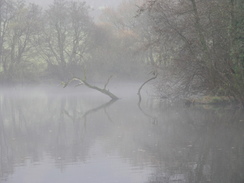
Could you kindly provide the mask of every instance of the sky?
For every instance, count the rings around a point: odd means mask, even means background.
[[[100,7],[107,6],[111,7],[115,7],[123,0],[79,0],[82,1],[86,1],[87,3],[88,4],[94,8],[97,9]],[[48,5],[52,3],[52,0],[26,0],[26,2],[29,2],[34,3],[40,5],[44,7],[48,7]]]
[[[93,20],[98,20],[101,13],[102,6],[103,7],[116,7],[124,0],[76,0],[74,1],[79,1],[83,2],[86,1],[86,3],[92,8],[92,12],[91,10],[90,15],[95,19]],[[28,3],[34,3],[39,5],[43,7],[44,9],[49,7],[48,6],[54,1],[52,0],[24,0]]]

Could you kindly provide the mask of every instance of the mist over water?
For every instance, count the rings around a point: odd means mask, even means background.
[[[218,109],[204,108],[199,106],[187,108],[181,105],[173,106],[149,96],[145,89],[143,93],[143,98],[140,108],[138,104],[137,89],[138,84],[134,83],[125,89],[122,84],[110,89],[115,93],[119,95],[121,99],[114,101],[103,95],[86,88],[74,88],[48,87],[44,88],[18,87],[2,90],[0,96],[0,153],[0,183],[57,182],[112,182],[126,182],[130,183],[153,182],[197,182],[201,179],[207,182],[241,182],[243,178],[243,127],[243,112],[220,108]]]
[[[74,1],[68,0],[41,1],[33,0],[0,0],[0,183],[139,183],[244,183],[244,60],[243,38],[244,32],[244,0],[223,1],[219,0],[207,1],[153,0],[86,0],[87,4],[81,0]]]

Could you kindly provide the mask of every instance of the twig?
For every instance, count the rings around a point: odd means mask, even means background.
[[[113,76],[111,75],[108,79],[104,86],[104,88],[105,90],[108,84],[109,84],[110,80]]]

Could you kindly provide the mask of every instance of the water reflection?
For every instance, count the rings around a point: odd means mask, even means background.
[[[174,182],[211,182],[218,183],[233,182],[242,183],[244,179],[244,138],[243,131],[244,127],[243,112],[231,109],[222,109],[197,107],[187,108],[179,106],[166,106],[159,102],[153,104],[151,98],[138,107],[136,97],[125,98],[114,102],[96,94],[66,91],[52,90],[48,91],[37,89],[21,89],[16,90],[12,89],[1,93],[0,110],[0,182],[74,182],[129,182],[167,183]]]
[[[225,183],[223,182],[244,182],[244,161],[243,157],[244,153],[244,138],[243,131],[244,127],[243,118],[243,111],[239,111],[224,109],[204,109],[195,107],[190,109],[175,108],[171,109],[165,109],[161,111],[161,117],[164,122],[161,122],[158,127],[158,132],[161,136],[161,140],[159,140],[158,148],[156,156],[159,164],[150,178],[148,182],[152,183],[161,182],[187,182],[191,183],[204,182]]]

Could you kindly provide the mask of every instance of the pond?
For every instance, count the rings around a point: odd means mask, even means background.
[[[136,94],[138,85],[131,84],[127,89],[125,84],[112,90],[122,98],[116,101],[110,101],[106,96],[84,88],[59,88],[49,87],[43,88],[35,87],[2,89],[0,95],[0,183],[64,183],[68,182],[77,183],[83,182],[92,183],[193,183],[199,182],[228,183],[244,183],[244,118],[243,111],[227,107],[195,106],[187,107],[180,104],[174,105],[150,96],[144,90],[142,103],[138,106],[138,98]]]

